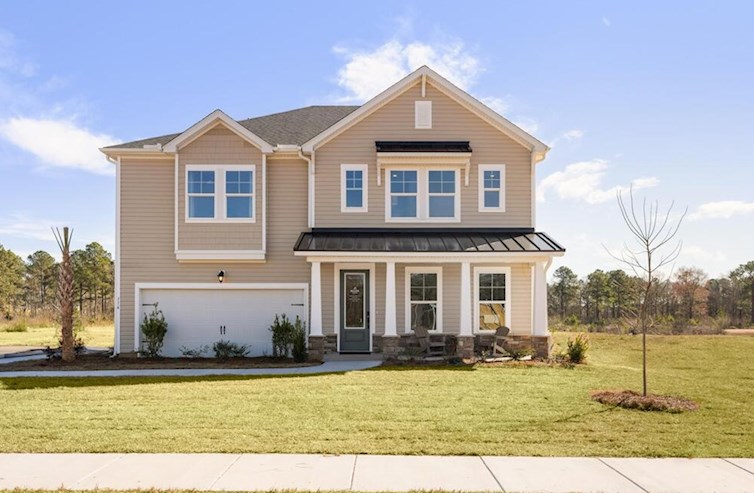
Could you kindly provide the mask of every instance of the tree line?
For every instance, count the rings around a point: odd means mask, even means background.
[[[12,251],[0,245],[0,316],[8,320],[19,317],[44,318],[57,318],[57,302],[59,273],[60,265],[50,253],[42,250],[35,252],[24,259]],[[112,256],[100,243],[93,242],[78,250],[71,252],[71,262],[73,267],[74,289],[74,303],[79,316],[89,318],[113,318],[114,269]]]
[[[681,330],[696,325],[704,324],[720,329],[754,325],[754,261],[750,261],[732,270],[728,275],[712,279],[701,269],[694,267],[681,267],[665,280],[657,279],[654,296],[648,299],[647,309],[655,325]],[[619,269],[610,271],[596,270],[581,279],[568,267],[562,266],[555,271],[548,293],[548,310],[553,320],[568,325],[587,324],[600,327],[632,322],[640,307],[645,280]]]

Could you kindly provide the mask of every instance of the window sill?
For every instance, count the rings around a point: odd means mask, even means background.
[[[256,218],[240,218],[236,219],[232,218],[216,219],[192,218],[186,218],[184,223],[191,224],[251,224],[256,223]]]
[[[258,250],[179,250],[175,252],[177,262],[192,262],[196,263],[224,261],[233,262],[262,262],[266,261],[266,256],[264,251]]]

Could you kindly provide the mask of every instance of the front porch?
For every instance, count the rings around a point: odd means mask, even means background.
[[[488,346],[496,328],[503,326],[510,327],[509,341],[516,349],[529,350],[538,357],[549,357],[550,338],[548,329],[546,273],[553,257],[561,252],[553,241],[539,233],[495,233],[491,242],[490,232],[462,237],[456,229],[451,235],[458,244],[468,239],[474,243],[465,249],[454,248],[446,232],[421,233],[403,230],[399,233],[366,233],[355,231],[308,238],[304,234],[296,246],[296,254],[305,256],[311,267],[309,351],[312,358],[320,359],[329,353],[380,353],[387,358],[414,351],[418,344],[413,330],[419,325],[425,327],[431,335],[444,341],[447,354],[470,358]],[[418,238],[436,247],[422,249],[423,243]],[[402,245],[402,250],[395,250],[396,242]]]

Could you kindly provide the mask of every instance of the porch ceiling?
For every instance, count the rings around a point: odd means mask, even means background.
[[[299,252],[432,252],[474,253],[485,252],[549,253],[564,252],[564,248],[544,232],[536,232],[532,229],[469,229],[465,228],[431,229],[394,229],[384,228],[366,229],[316,228],[311,231],[302,233],[293,250]]]

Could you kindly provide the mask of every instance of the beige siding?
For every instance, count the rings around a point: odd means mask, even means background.
[[[218,125],[201,136],[179,152],[178,194],[179,242],[179,250],[261,250],[263,225],[262,214],[262,156],[261,151],[222,125]],[[191,164],[208,165],[218,164],[229,165],[253,164],[257,166],[254,180],[254,207],[256,218],[256,223],[189,223],[185,222],[186,180],[186,166]],[[224,192],[216,189],[217,194]]]
[[[473,149],[469,186],[461,185],[461,223],[446,223],[456,227],[531,227],[531,164],[529,151],[431,85],[427,85],[426,98],[433,102],[433,129],[420,130],[414,129],[414,102],[421,99],[421,84],[417,84],[316,151],[316,173],[315,210],[317,227],[374,227],[385,226],[385,183],[377,187],[375,140],[469,140]],[[506,213],[478,213],[478,179],[477,168],[478,164],[506,164]],[[341,213],[340,164],[368,164],[368,213]],[[416,223],[388,223],[392,227],[416,227]],[[443,223],[433,223],[434,227]]]
[[[134,333],[134,283],[139,282],[215,282],[217,272],[221,269],[225,270],[228,282],[285,282],[308,283],[310,275],[309,266],[303,258],[293,256],[292,249],[300,233],[306,229],[307,217],[307,167],[304,161],[275,159],[268,162],[268,250],[266,263],[233,263],[225,261],[216,263],[186,264],[177,263],[173,251],[174,229],[174,160],[151,160],[123,159],[121,170],[121,348],[125,353],[133,349]]]

